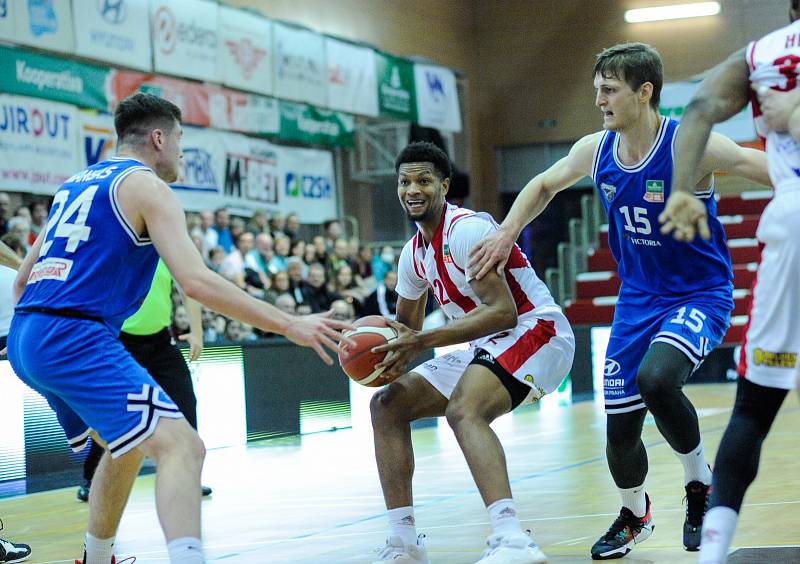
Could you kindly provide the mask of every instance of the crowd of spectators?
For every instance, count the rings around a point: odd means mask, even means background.
[[[396,312],[397,252],[391,245],[380,248],[378,252],[354,239],[345,238],[341,223],[334,219],[325,222],[320,233],[319,226],[304,225],[297,214],[282,215],[257,212],[249,219],[230,215],[226,209],[186,214],[187,228],[192,239],[208,266],[249,294],[272,304],[283,311],[294,314],[318,313],[332,310],[334,317],[347,320],[369,315],[394,316]],[[8,194],[0,192],[0,239],[21,256],[25,254],[47,222],[48,201],[36,200],[13,211]],[[246,341],[271,336],[240,322],[231,320],[204,308],[203,323],[205,342],[210,343],[224,341]],[[189,331],[189,319],[176,288],[173,312],[173,331],[176,336]]]

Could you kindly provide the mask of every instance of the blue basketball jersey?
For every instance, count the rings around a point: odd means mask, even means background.
[[[707,208],[711,238],[708,242],[698,237],[691,243],[678,242],[670,235],[661,235],[658,218],[670,193],[673,167],[673,146],[678,122],[663,117],[655,141],[647,156],[636,166],[624,166],[617,156],[620,137],[616,132],[606,131],[599,142],[594,159],[592,176],[608,216],[609,246],[617,262],[622,294],[628,291],[661,295],[685,294],[715,288],[730,287],[733,277],[729,253],[723,228],[716,216],[713,181],[707,191],[697,193]]]
[[[117,200],[117,190],[122,180],[135,171],[151,171],[139,161],[121,158],[112,158],[93,165],[69,178],[55,194],[39,258],[33,267],[17,309],[42,308],[71,310],[102,319],[117,332],[123,321],[138,309],[150,287],[159,257],[149,238],[139,236],[128,222]]]

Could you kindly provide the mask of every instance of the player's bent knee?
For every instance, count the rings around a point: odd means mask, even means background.
[[[178,419],[160,419],[153,434],[140,445],[140,450],[147,456],[157,461],[165,456],[180,456],[187,460],[192,460],[202,462],[205,457],[206,451],[204,443],[197,433],[184,418]]]

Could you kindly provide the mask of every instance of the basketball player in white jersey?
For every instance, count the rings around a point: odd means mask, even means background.
[[[793,0],[790,9],[791,24],[751,43],[712,70],[687,108],[677,137],[673,181],[673,192],[662,216],[663,232],[673,231],[677,239],[693,240],[697,231],[704,238],[708,237],[705,209],[690,193],[692,177],[713,125],[731,117],[743,109],[752,97],[756,130],[765,141],[770,177],[775,188],[775,196],[763,213],[756,232],[763,249],[752,296],[750,315],[744,334],[739,365],[739,379],[734,410],[716,455],[710,508],[705,517],[699,559],[701,564],[719,564],[725,562],[745,492],[757,475],[761,447],[788,391],[796,386],[800,348],[800,208],[800,144],[790,131],[797,131],[798,79],[800,59],[800,25],[797,0]],[[760,105],[762,100],[770,106],[769,120],[763,115]]]
[[[497,228],[491,216],[450,205],[445,200],[451,173],[450,161],[442,150],[429,143],[412,143],[401,152],[396,161],[399,201],[410,220],[415,221],[419,231],[404,247],[399,260],[397,322],[391,322],[400,338],[374,350],[392,351],[379,367],[387,367],[384,377],[391,384],[374,395],[371,406],[377,464],[388,512],[390,536],[377,562],[391,561],[396,564],[428,562],[423,541],[416,536],[411,485],[414,461],[409,423],[417,419],[444,415],[453,429],[489,513],[493,530],[480,563],[545,563],[545,556],[522,527],[511,494],[503,447],[488,424],[526,401],[534,401],[556,389],[571,367],[575,341],[568,322],[517,246],[513,248],[502,276],[495,273],[477,282],[466,267],[472,246]],[[437,329],[420,332],[429,288],[451,322]],[[405,372],[407,364],[424,349],[469,342],[471,348],[441,356]]]

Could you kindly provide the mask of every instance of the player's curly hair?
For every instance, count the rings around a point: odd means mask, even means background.
[[[623,43],[607,48],[597,55],[592,76],[599,74],[605,78],[612,78],[625,81],[633,91],[637,91],[645,82],[649,82],[654,86],[650,104],[654,109],[658,110],[663,82],[663,67],[661,57],[657,50],[645,43]]]
[[[452,169],[450,160],[445,152],[440,148],[432,143],[428,142],[418,141],[409,144],[401,151],[396,160],[395,165],[396,172],[399,172],[399,168],[401,164],[409,163],[428,162],[432,163],[436,171],[443,180],[452,176]]]
[[[140,92],[126,98],[119,103],[114,112],[114,124],[120,144],[127,143],[137,144],[142,141],[155,129],[161,129],[169,133],[176,123],[181,121],[181,110],[173,103],[152,94]]]

